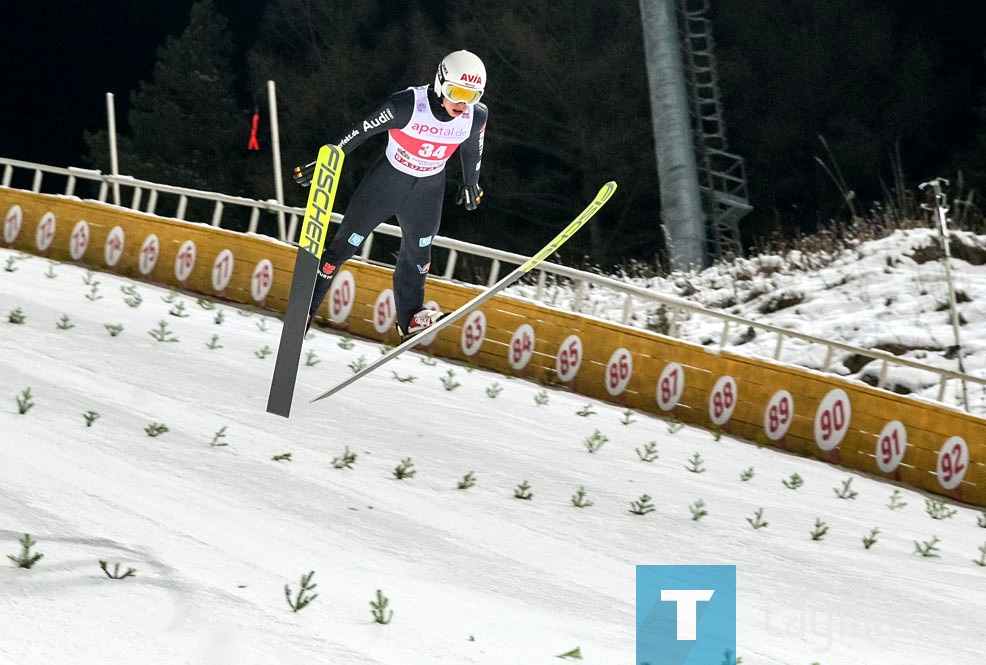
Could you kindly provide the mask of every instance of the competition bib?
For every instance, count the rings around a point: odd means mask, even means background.
[[[447,122],[438,121],[430,111],[426,85],[413,88],[415,95],[414,110],[410,119],[403,128],[389,131],[389,137],[386,154],[391,165],[399,171],[418,177],[424,177],[440,172],[458,147],[470,134],[473,121],[472,109],[470,108],[460,116]]]

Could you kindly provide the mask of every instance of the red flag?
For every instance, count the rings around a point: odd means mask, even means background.
[[[252,125],[250,137],[248,144],[248,151],[259,151],[260,148],[257,136],[257,132],[259,123],[259,111],[255,109],[252,119]]]

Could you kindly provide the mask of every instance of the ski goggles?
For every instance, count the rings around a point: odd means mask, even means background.
[[[442,95],[455,103],[463,102],[469,105],[473,105],[478,102],[483,94],[483,90],[477,90],[464,87],[451,82],[446,82],[442,84]]]

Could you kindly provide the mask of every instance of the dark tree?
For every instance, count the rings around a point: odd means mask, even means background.
[[[286,167],[285,193],[288,204],[303,205],[307,192],[292,183],[288,172],[292,166],[312,161],[321,145],[339,138],[351,124],[384,102],[391,93],[409,86],[430,82],[444,47],[426,18],[411,6],[403,5],[398,9],[383,0],[356,2],[337,0],[280,0],[268,3],[258,40],[248,55],[251,84],[259,90],[271,79],[276,83],[282,160]],[[358,176],[378,153],[373,142],[346,159],[340,205],[344,205]]]
[[[290,167],[310,161],[322,144],[340,137],[348,127],[398,89],[431,82],[440,57],[462,47],[476,52],[487,64],[489,84],[484,99],[491,109],[481,181],[488,193],[478,211],[467,213],[451,202],[459,170],[451,163],[442,234],[523,254],[534,252],[607,181],[614,178],[621,188],[599,217],[565,248],[565,262],[613,267],[633,259],[661,261],[663,250],[658,189],[638,3],[601,0],[482,0],[410,0],[401,4],[382,0],[268,0],[246,59],[245,91],[236,87],[233,45],[227,25],[210,0],[195,3],[186,31],[161,47],[152,78],[131,95],[127,130],[120,126],[121,172],[156,181],[264,199],[274,196],[265,84],[276,81],[285,203],[303,206],[307,192],[290,182]],[[787,236],[809,232],[835,218],[869,214],[879,202],[898,201],[924,179],[943,175],[981,192],[986,186],[986,68],[982,67],[986,5],[979,0],[952,0],[934,8],[919,0],[710,0],[730,150],[745,157],[754,212],[740,223],[747,249],[777,232]],[[338,205],[343,208],[355,183],[386,140],[382,135],[347,159]],[[106,132],[85,134],[93,165],[107,171]],[[261,152],[246,157],[246,143],[253,106],[261,112]]]
[[[482,225],[463,221],[462,236],[484,244],[503,245],[502,238],[509,238],[515,251],[532,252],[587,202],[607,179],[619,182],[618,193],[587,231],[571,241],[565,253],[607,266],[632,258],[652,259],[662,246],[659,224],[658,193],[639,12],[636,4],[603,0],[560,0],[548,3],[507,0],[496,3],[470,1],[458,3],[452,29],[459,41],[485,59],[490,83],[484,98],[491,110],[483,178],[489,196]]]
[[[177,38],[170,37],[159,51],[151,82],[141,82],[138,90],[131,94],[131,110],[128,116],[129,133],[118,138],[119,163],[121,173],[152,181],[232,194],[246,193],[242,183],[242,159],[246,146],[248,120],[235,101],[232,56],[233,44],[225,19],[218,14],[211,0],[201,0],[193,5],[187,29]],[[107,170],[109,162],[106,131],[86,135],[91,160],[99,168]]]
[[[745,225],[754,239],[777,229],[785,233],[814,230],[834,217],[869,213],[873,204],[901,185],[912,187],[931,174],[921,172],[930,152],[934,128],[947,107],[947,95],[935,78],[940,57],[932,39],[918,39],[913,25],[903,24],[892,3],[863,0],[758,0],[751,2],[720,2],[715,24],[727,122],[731,131],[732,147],[747,159],[752,201],[756,210]],[[825,171],[818,159],[833,173],[841,172],[845,190]],[[895,157],[899,154],[902,167],[894,176]]]
[[[957,161],[957,175],[954,179],[953,190],[956,199],[963,202],[956,206],[952,213],[963,221],[976,223],[975,230],[982,233],[986,206],[977,202],[982,200],[982,193],[986,191],[986,87],[979,93],[978,104],[974,106],[973,112],[977,120],[975,134],[963,150],[959,151]],[[983,52],[983,60],[986,65],[986,52]]]
[[[459,176],[457,159],[451,163],[442,234],[521,253],[534,252],[582,207],[608,179],[619,181],[619,194],[586,234],[572,242],[570,255],[606,264],[630,256],[652,257],[659,246],[655,167],[647,113],[640,27],[635,6],[601,0],[536,3],[508,0],[496,3],[462,2],[451,4],[412,2],[398,7],[383,1],[354,3],[319,0],[282,0],[268,4],[260,39],[249,56],[254,86],[273,78],[277,84],[282,154],[287,165],[309,162],[321,144],[338,137],[353,122],[402,87],[431,83],[439,60],[449,52],[463,48],[476,52],[487,65],[489,83],[484,100],[491,108],[481,182],[488,193],[478,211],[465,214],[451,199]],[[347,159],[340,201],[343,206],[356,178],[379,152],[369,144]],[[291,202],[301,203],[304,191],[286,183]]]

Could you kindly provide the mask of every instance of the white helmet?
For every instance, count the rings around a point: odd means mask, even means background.
[[[486,80],[486,69],[479,57],[465,49],[448,54],[441,62],[437,70],[434,88],[439,97],[445,97],[454,102],[463,102],[472,105],[478,102],[484,91]]]

